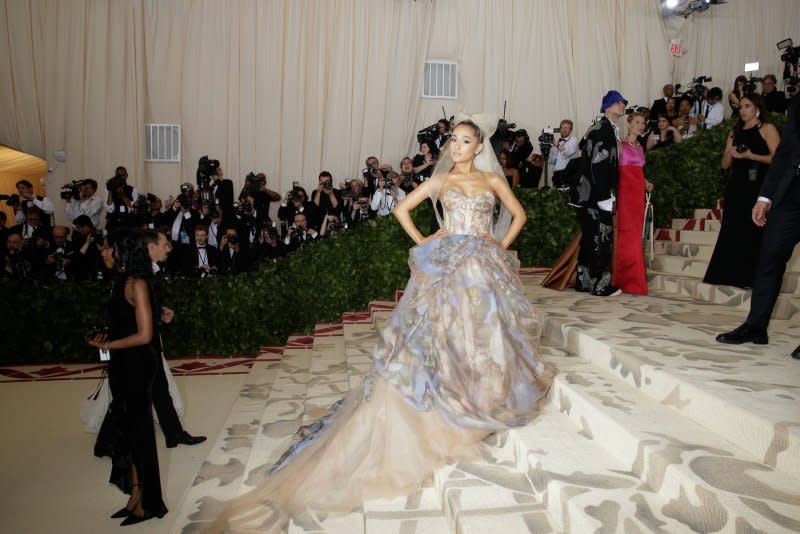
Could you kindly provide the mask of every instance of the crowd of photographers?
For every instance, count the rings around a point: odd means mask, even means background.
[[[54,225],[54,205],[48,198],[34,195],[32,183],[24,179],[16,183],[17,194],[0,196],[14,211],[13,222],[0,210],[0,277],[37,281],[60,280],[96,280],[108,277],[100,255],[104,235],[124,226],[156,229],[165,234],[174,247],[167,264],[160,266],[166,276],[200,277],[234,275],[275,260],[333,234],[375,218],[389,215],[397,202],[431,176],[439,154],[454,124],[444,119],[418,133],[419,153],[401,160],[398,170],[371,155],[359,177],[336,183],[330,172],[322,171],[310,195],[298,181],[283,195],[268,188],[266,174],[249,172],[238,196],[234,194],[233,182],[225,177],[220,162],[204,156],[199,162],[195,183],[182,183],[178,195],[163,200],[152,194],[140,194],[128,181],[127,169],[118,166],[100,194],[98,182],[92,179],[76,180],[64,186],[60,192],[71,227]],[[502,119],[491,141],[510,186],[532,188],[549,186],[550,168],[554,187],[562,186],[560,174],[579,151],[572,120],[564,119],[558,128],[542,130],[536,139],[540,151],[536,152],[528,132]],[[677,143],[703,129],[713,127],[725,120],[720,87],[706,87],[709,77],[698,77],[687,92],[679,93],[680,86],[665,85],[662,94],[649,108],[637,106],[626,111],[639,111],[647,117],[647,127],[639,141],[648,151]],[[761,77],[762,96],[770,112],[785,112],[787,96],[775,89],[775,75]],[[736,115],[740,97],[756,92],[755,80],[739,76],[727,100]],[[270,218],[270,205],[278,201],[277,219]]]

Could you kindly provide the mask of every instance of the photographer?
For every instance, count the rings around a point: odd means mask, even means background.
[[[182,275],[194,277],[206,277],[215,273],[219,262],[219,250],[215,247],[208,244],[208,228],[203,224],[199,224],[194,227],[194,243],[190,245],[185,246],[180,253],[180,271]]]
[[[133,201],[139,197],[138,192],[136,188],[127,184],[128,173],[125,167],[119,165],[115,171],[115,175],[106,182],[107,195],[106,204],[106,227],[108,231],[121,227],[131,227],[135,225],[135,219],[133,209]]]
[[[380,161],[374,156],[370,156],[365,160],[366,167],[362,172],[362,178],[363,176],[365,187],[371,196],[377,189],[377,180],[383,175],[380,170]]]
[[[319,235],[321,237],[328,237],[334,232],[343,228],[342,223],[340,217],[334,214],[327,214],[324,219],[321,228]]]
[[[45,267],[46,271],[45,276],[48,279],[65,280],[72,279],[72,269],[71,267],[72,257],[75,252],[73,248],[72,243],[68,241],[69,229],[64,226],[58,225],[53,228],[52,233],[52,242],[51,253],[46,256]]]
[[[292,190],[288,191],[282,204],[278,211],[278,217],[281,222],[281,235],[284,239],[287,234],[289,226],[293,224],[295,215],[302,212],[306,217],[310,227],[318,226],[317,221],[317,215],[318,211],[315,204],[309,202],[306,191],[298,185],[295,185]]]
[[[294,215],[294,221],[291,227],[289,227],[286,237],[284,239],[284,243],[287,247],[287,252],[293,252],[298,249],[303,248],[315,240],[319,237],[319,233],[308,225],[308,220],[305,213],[299,212]]]
[[[440,119],[437,123],[437,133],[434,142],[439,152],[450,137],[449,133],[450,123],[447,119]]]
[[[194,238],[193,228],[201,222],[201,217],[198,211],[193,208],[193,202],[189,190],[186,193],[182,192],[173,203],[171,207],[163,214],[162,219],[165,225],[169,225],[170,231],[170,238],[173,243],[184,245],[188,245],[192,243]]]
[[[705,125],[705,128],[711,128],[723,122],[724,118],[724,107],[722,103],[723,94],[721,88],[717,87],[713,87],[708,92],[707,97],[707,101],[710,106],[708,110],[707,115],[698,117],[701,123]]]
[[[251,263],[248,251],[242,247],[238,230],[234,227],[227,227],[221,238],[220,245],[221,243],[219,262],[217,269],[218,273],[224,275],[235,275],[249,270]]]
[[[61,196],[66,202],[65,211],[70,221],[81,215],[87,215],[92,221],[96,228],[100,222],[100,213],[103,207],[102,200],[95,196],[98,185],[96,181],[92,179],[85,179],[76,181],[62,188]]]
[[[552,168],[553,170],[552,183],[557,186],[561,183],[561,176],[568,163],[579,152],[579,144],[577,139],[572,135],[573,127],[573,121],[565,119],[560,122],[559,140],[553,144],[553,149],[550,154]]]
[[[690,116],[696,118],[699,122],[703,122],[699,119],[702,117],[707,117],[710,108],[710,104],[707,100],[708,89],[704,86],[699,84],[693,87],[693,92],[694,100],[691,107]]]
[[[426,140],[419,144],[419,153],[412,159],[412,169],[414,174],[426,178],[430,178],[436,163],[439,153],[439,149],[433,141],[429,140]]]
[[[16,230],[12,230],[7,234],[5,246],[5,252],[3,262],[2,276],[19,281],[25,281],[33,278],[31,257],[28,248],[24,246],[24,242],[20,233]]]
[[[23,223],[30,209],[35,208],[39,209],[42,216],[42,221],[49,225],[50,223],[50,218],[54,213],[54,207],[51,201],[45,196],[34,196],[33,185],[27,180],[19,180],[16,184],[19,200],[19,212],[16,205],[15,208],[17,224]]]
[[[274,262],[278,258],[284,255],[284,249],[283,244],[279,239],[277,229],[274,225],[270,224],[261,228],[254,255],[260,263]]]
[[[270,219],[269,213],[271,201],[281,201],[280,194],[268,188],[266,184],[267,178],[264,173],[255,174],[251,171],[245,178],[245,184],[239,196],[239,202],[249,202],[254,206],[253,217],[261,224],[267,223]]]
[[[370,198],[365,190],[354,200],[350,210],[349,217],[351,224],[357,224],[367,220],[374,219],[377,213],[371,209],[371,205]]]
[[[39,207],[33,206],[26,209],[26,216],[24,221],[20,224],[18,224],[11,228],[11,231],[15,231],[21,235],[24,242],[26,243],[32,240],[36,231],[41,227],[47,227],[48,225],[44,222],[45,218],[45,214]]]
[[[402,182],[402,177],[395,172],[391,172],[386,178],[382,178],[378,180],[378,189],[372,197],[371,205],[371,209],[376,212],[378,216],[388,216],[394,208],[406,195],[404,191],[399,187]]]
[[[95,229],[88,216],[81,215],[73,221],[74,230],[73,237],[73,247],[75,251],[72,257],[72,273],[74,279],[83,281],[108,279],[113,273],[104,266],[101,254],[105,238],[102,230]]]
[[[341,199],[339,191],[333,188],[333,176],[327,171],[323,171],[319,174],[318,181],[318,187],[312,194],[311,200],[315,205],[320,213],[338,213],[340,209]]]
[[[203,203],[213,203],[221,208],[224,222],[233,217],[234,211],[234,197],[233,182],[229,179],[224,178],[224,172],[220,164],[219,160],[209,160],[207,156],[203,156],[199,161],[197,173],[197,178],[198,186],[203,190],[207,187],[211,190],[207,193],[210,198],[205,198],[201,190],[201,195]]]
[[[784,114],[789,106],[784,92],[776,90],[777,86],[777,77],[773,74],[766,74],[762,80],[762,94],[768,111],[774,113]]]
[[[242,201],[235,204],[236,211],[233,219],[229,221],[229,225],[235,225],[238,230],[241,243],[245,248],[249,249],[254,247],[257,241],[261,228],[266,225],[271,223],[268,216],[263,221],[258,218],[255,205],[255,198],[248,194]]]

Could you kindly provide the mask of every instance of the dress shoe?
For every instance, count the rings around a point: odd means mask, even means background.
[[[720,334],[716,336],[716,341],[721,343],[730,344],[740,344],[749,342],[756,344],[768,344],[768,338],[766,330],[751,327],[746,323],[744,323],[732,331]]]
[[[794,349],[794,350],[791,354],[792,358],[800,360],[800,346]]]
[[[173,437],[166,440],[166,448],[173,448],[180,444],[189,445],[193,445],[198,444],[203,442],[207,439],[206,436],[191,436],[187,431],[182,431],[181,433]]]
[[[131,512],[120,524],[120,526],[126,526],[144,522],[157,516],[148,513],[146,510],[142,516],[138,516]]]

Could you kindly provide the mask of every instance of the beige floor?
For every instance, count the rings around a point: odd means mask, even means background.
[[[109,515],[126,503],[126,496],[107,482],[110,468],[110,460],[95,458],[92,453],[95,435],[84,432],[79,415],[80,402],[96,384],[91,380],[0,383],[0,513],[0,531],[4,534],[101,534],[119,532],[118,521],[109,519]],[[206,434],[210,440],[196,446],[165,449],[162,433],[157,429],[162,485],[168,509],[177,509],[231,409],[245,374],[176,377],[185,406],[184,425],[192,434]],[[167,533],[171,527],[176,514],[171,512],[164,518],[129,527],[122,532]]]

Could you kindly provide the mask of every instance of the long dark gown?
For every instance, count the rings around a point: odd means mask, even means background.
[[[720,231],[714,251],[703,281],[710,284],[729,285],[744,288],[751,287],[759,254],[763,229],[753,223],[751,214],[769,165],[755,162],[749,159],[733,159],[731,177],[724,193],[723,212]],[[769,155],[769,147],[761,135],[758,126],[737,132],[733,140],[734,146],[745,145],[756,155]]]
[[[131,494],[130,466],[135,463],[142,497],[142,506],[146,513],[161,518],[168,512],[163,501],[152,411],[152,386],[160,356],[154,341],[146,345],[112,351],[108,369],[109,381],[113,400],[109,410],[116,421],[118,430],[114,437],[110,482],[116,485],[125,493]],[[137,329],[134,307],[126,300],[124,292],[125,279],[114,284],[108,308],[109,330],[109,340],[122,339],[135,333]]]

